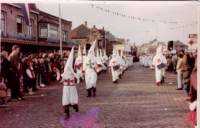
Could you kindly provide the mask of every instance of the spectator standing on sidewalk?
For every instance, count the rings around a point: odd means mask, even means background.
[[[11,78],[10,82],[11,80],[11,97],[14,99],[21,100],[23,99],[22,95],[20,91],[20,71],[19,73],[20,67],[20,59],[19,61],[20,50],[19,46],[15,45],[12,47],[12,51],[9,56],[8,59],[11,63],[11,69],[12,67],[11,71],[12,70]]]
[[[183,52],[181,51],[178,55],[178,59],[176,68],[177,76],[177,90],[182,90],[182,76],[183,62],[183,58],[182,60],[183,56]]]

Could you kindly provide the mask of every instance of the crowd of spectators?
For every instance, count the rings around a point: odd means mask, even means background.
[[[9,54],[7,50],[2,49],[1,52],[1,61],[0,86],[0,104],[4,104],[7,102],[14,100],[23,100],[25,95],[31,95],[35,93],[36,91],[49,85],[54,81],[59,81],[60,79],[60,75],[63,70],[65,61],[67,60],[67,54],[65,53],[62,58],[58,52],[44,52],[28,54],[22,54],[20,51],[20,47],[16,45],[14,45],[11,52]]]

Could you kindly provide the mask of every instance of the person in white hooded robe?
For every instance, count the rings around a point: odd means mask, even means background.
[[[103,63],[105,67],[104,72],[106,72],[108,68],[108,61],[109,59],[106,53],[106,50],[104,48],[102,58],[103,59]]]
[[[72,49],[70,53],[69,57],[65,65],[63,74],[60,76],[62,76],[62,80],[61,81],[63,84],[63,88],[62,103],[64,110],[65,115],[66,113],[66,118],[69,118],[70,116],[70,112],[69,108],[72,107],[74,108],[77,113],[79,111],[78,104],[78,95],[77,91],[76,86],[79,82],[78,76],[77,75],[74,71],[73,67],[74,51],[74,47],[72,47]]]
[[[86,49],[86,45],[84,45],[83,52],[83,71],[82,69],[83,75],[83,79],[85,76],[86,63],[84,62],[86,62],[87,54]]]
[[[108,64],[107,63],[107,62],[109,59],[106,53],[106,50],[104,48],[103,53],[103,57],[104,63]]]
[[[106,65],[106,61],[104,60],[103,53],[102,49],[100,49],[100,57],[102,64],[102,70],[105,72],[107,69]]]
[[[153,63],[152,63],[155,67],[155,73],[156,83],[158,86],[164,82],[164,78],[165,66],[167,63],[166,57],[163,55],[163,49],[161,45],[159,45],[156,50],[156,54],[153,59]]]
[[[98,47],[96,50],[96,68],[95,68],[97,72],[98,75],[103,69],[103,65],[100,54],[99,53]]]
[[[117,57],[117,52],[114,48],[113,51],[113,52],[111,60],[109,61],[109,65],[112,76],[112,79],[113,83],[118,83],[118,81],[120,73],[120,65],[119,61]]]
[[[126,65],[125,61],[122,57],[121,55],[123,54],[120,55],[118,50],[117,55],[117,57],[120,67],[119,73],[120,72],[119,78],[121,79],[123,74],[124,74],[125,68],[126,70]],[[123,52],[122,50],[121,52]]]
[[[95,70],[96,63],[95,52],[96,41],[94,41],[88,52],[88,54],[84,63],[86,64],[84,64],[85,66],[85,80],[87,92],[88,93],[87,97],[96,96],[96,86],[97,78],[97,74]]]
[[[80,44],[78,50],[78,55],[75,61],[75,70],[80,80],[83,80],[83,57],[81,51]]]

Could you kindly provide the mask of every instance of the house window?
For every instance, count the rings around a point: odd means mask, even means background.
[[[1,14],[1,28],[0,28],[2,32],[6,32],[6,13],[2,11]]]
[[[23,33],[23,17],[19,16],[18,15],[16,19],[17,25],[17,33]]]
[[[63,41],[67,41],[67,36],[68,38],[67,31],[62,31],[62,39]]]
[[[30,21],[30,25],[28,27],[28,35],[32,35],[33,34],[33,30],[34,20],[31,19]]]
[[[48,31],[47,26],[47,24],[39,24],[39,36],[43,38],[45,37],[46,39]]]
[[[49,26],[49,30],[48,37],[55,39],[58,39],[59,34],[58,33],[58,26],[50,25]]]

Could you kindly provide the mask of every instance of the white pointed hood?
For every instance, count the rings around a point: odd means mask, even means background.
[[[123,50],[121,50],[121,56],[123,56]]]
[[[83,62],[83,57],[81,51],[80,44],[78,50],[78,55],[75,61],[75,64],[76,66],[82,64]]]
[[[86,45],[84,45],[83,54],[84,55],[86,55]]]
[[[106,50],[104,48],[103,52],[103,56],[108,57],[106,53]]]
[[[78,57],[81,57],[82,55],[80,46],[79,44],[78,51]]]
[[[162,45],[159,45],[156,50],[156,55],[162,55],[163,54]]]
[[[102,49],[100,49],[100,57],[103,57]]]
[[[106,50],[104,48],[103,53],[103,57],[106,61],[108,58],[108,57],[106,53]]]
[[[117,49],[117,57],[120,57],[119,51]]]
[[[113,48],[112,57],[117,57],[117,51],[114,49]]]
[[[94,57],[95,56],[95,52],[96,40],[92,43],[92,45],[89,50],[88,53],[88,57]]]
[[[106,51],[107,50],[103,49],[103,56],[106,56]]]
[[[72,47],[71,51],[68,58],[64,68],[64,71],[62,75],[62,78],[67,79],[71,79],[72,78],[74,73],[73,66],[74,52],[74,47]]]
[[[100,57],[99,54],[99,49],[97,47],[96,52],[96,57]]]

